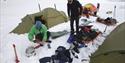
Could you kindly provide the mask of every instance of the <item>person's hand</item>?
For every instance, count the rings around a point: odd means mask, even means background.
[[[42,46],[45,42],[37,39],[32,41],[35,43],[42,44]]]
[[[41,40],[37,39],[33,40],[34,44],[35,43],[41,42]]]
[[[40,41],[36,43],[43,45],[47,42],[43,41]]]

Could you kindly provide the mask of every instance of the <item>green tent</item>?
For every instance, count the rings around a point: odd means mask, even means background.
[[[104,42],[94,54],[92,54],[90,61],[90,63],[125,63],[125,22],[116,27],[116,29],[114,29],[111,33],[106,39]]]
[[[47,8],[43,9],[41,12],[33,13],[35,14],[30,14],[26,15],[23,19],[22,17],[22,22],[20,23],[19,24],[15,29],[10,32],[13,33],[21,34],[29,32],[30,28],[32,27],[35,20],[34,21],[34,17],[43,15],[43,17],[45,20],[46,21],[45,24],[48,28],[52,28],[51,27],[56,25],[67,21],[68,20],[66,15],[63,11],[59,11],[53,8]]]

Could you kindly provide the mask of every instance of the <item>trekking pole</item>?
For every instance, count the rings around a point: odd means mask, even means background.
[[[19,63],[20,62],[17,55],[16,48],[15,44],[13,44],[14,52],[15,52],[15,56],[16,60],[15,58],[16,63]]]
[[[114,12],[113,16],[115,19],[116,15],[116,4],[114,7]]]

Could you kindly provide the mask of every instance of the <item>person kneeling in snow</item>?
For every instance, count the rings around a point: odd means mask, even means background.
[[[32,27],[30,31],[29,30],[28,39],[32,42],[41,44],[42,47],[44,44],[44,42],[48,42],[48,48],[51,48],[49,43],[51,43],[51,41],[49,39],[50,34],[47,30],[47,28],[43,23],[42,25],[42,21],[38,20],[36,20],[34,25]],[[34,39],[36,40],[33,40]]]

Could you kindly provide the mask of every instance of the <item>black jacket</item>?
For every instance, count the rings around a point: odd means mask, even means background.
[[[82,13],[82,6],[79,2],[79,1],[76,0],[72,2],[72,4],[67,3],[67,8],[68,16],[72,18],[80,17],[78,16],[81,15]]]

